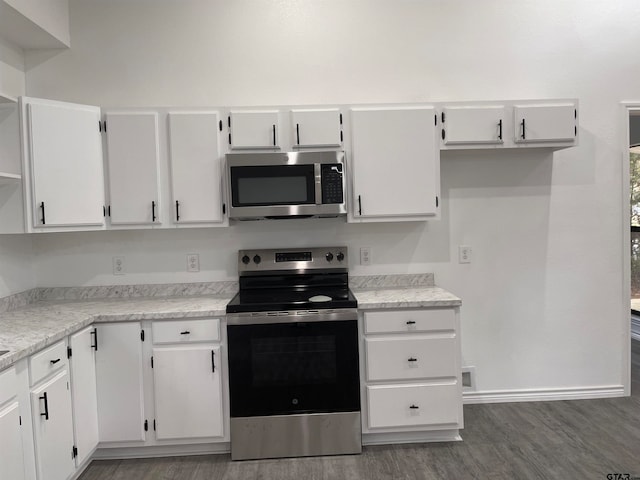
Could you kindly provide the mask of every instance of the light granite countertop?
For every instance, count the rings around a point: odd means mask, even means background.
[[[7,354],[0,356],[0,370],[12,365],[17,361],[54,343],[59,340],[93,323],[109,322],[153,320],[180,318],[192,318],[213,317],[225,315],[226,305],[233,296],[232,292],[218,295],[162,297],[91,299],[68,301],[42,301],[0,314],[0,350],[10,350]],[[375,288],[353,289],[360,309],[440,307],[453,307],[461,305],[461,300],[447,291],[435,286],[396,286],[388,288]]]

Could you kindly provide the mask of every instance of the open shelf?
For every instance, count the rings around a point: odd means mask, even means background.
[[[0,186],[7,185],[15,184],[19,182],[22,178],[20,174],[15,174],[0,172]]]

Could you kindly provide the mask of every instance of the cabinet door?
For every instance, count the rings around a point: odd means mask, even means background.
[[[219,346],[207,345],[191,346],[159,347],[153,349],[154,367],[154,380],[156,419],[156,434],[158,439],[174,439],[208,437],[223,437],[223,426],[221,380],[220,374],[222,366]]]
[[[32,178],[32,203],[33,227],[92,225],[99,226],[104,224],[103,208],[104,204],[104,182],[102,158],[102,142],[99,130],[100,109],[96,107],[70,104],[41,102],[35,98],[26,100],[28,124],[28,136]]]
[[[339,147],[342,143],[341,120],[341,116],[338,109],[326,109],[322,110],[292,110],[291,114],[294,138],[296,147]]]
[[[78,454],[76,458],[77,466],[81,465],[94,450],[98,443],[97,391],[96,379],[95,344],[95,330],[92,326],[70,336],[70,345],[72,349],[72,355],[70,360],[71,368],[71,380],[73,407],[75,442]]]
[[[150,224],[158,222],[159,214],[159,182],[158,178],[159,160],[158,127],[157,112],[144,112],[142,113],[107,113],[105,117],[107,128],[107,156],[109,192],[110,217],[112,225],[129,224]]]
[[[44,384],[31,392],[32,415],[36,453],[36,463],[39,480],[65,480],[75,471],[75,464],[73,456],[73,428],[72,423],[71,400],[68,371],[64,369]]]
[[[230,113],[230,143],[232,149],[279,149],[278,111],[237,111]]]
[[[436,143],[435,130],[435,109],[426,107],[416,108],[365,109],[353,109],[351,114],[354,199],[354,218],[417,217],[427,217],[436,215],[438,211],[439,179],[439,147]]]
[[[142,345],[141,338],[141,328],[139,323],[125,323],[121,324],[97,325],[98,347],[96,354],[97,390],[98,410],[99,440],[102,442],[145,441],[144,421]]]
[[[220,223],[224,220],[222,193],[222,163],[220,148],[219,112],[170,112],[169,117],[169,126],[171,173],[171,181],[173,196],[173,218],[176,223]]]
[[[571,142],[575,140],[577,135],[577,113],[576,106],[570,102],[565,104],[543,105],[534,105],[514,106],[515,124],[515,141],[520,143],[553,142],[559,142],[564,141]]]
[[[19,404],[16,401],[0,411],[0,480],[23,480],[25,476],[24,462],[21,427]]]
[[[505,113],[504,106],[488,106],[486,107],[448,107],[443,109],[443,137],[445,145],[484,144],[499,144],[503,143],[503,121]]]

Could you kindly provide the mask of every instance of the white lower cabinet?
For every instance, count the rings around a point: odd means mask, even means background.
[[[145,428],[148,424],[144,415],[142,329],[140,323],[97,324],[97,340],[96,365],[99,437],[100,442],[142,442],[146,439]]]
[[[96,344],[96,328],[88,327],[70,337],[70,345],[72,354],[70,358],[71,376],[71,385],[73,405],[74,432],[76,451],[76,466],[82,465],[93,452],[98,444],[98,420],[95,352]]]
[[[168,440],[223,441],[224,431],[222,374],[224,363],[222,356],[220,320],[216,318],[203,319],[155,321],[152,324],[153,348],[152,352],[153,382],[153,393],[155,412],[154,424],[156,439],[163,442]]]
[[[153,352],[154,366],[153,366],[156,436],[158,440],[215,437],[221,437],[223,432],[221,371],[222,365],[219,345],[206,345],[170,346],[154,347]]]
[[[458,309],[451,307],[396,310],[364,311],[363,316],[363,327],[362,354],[364,358],[363,393],[363,443],[368,443],[368,436],[376,437],[375,443],[385,443],[385,438],[398,442],[404,432],[412,434],[411,441],[429,441],[430,432],[445,432],[436,439],[456,437],[463,426],[459,325]]]
[[[0,480],[23,480],[25,477],[22,438],[20,412],[18,402],[13,402],[0,411],[0,466]]]
[[[22,422],[20,409],[20,405],[17,399],[17,383],[16,374],[14,368],[9,368],[0,374],[0,480],[22,480],[26,478],[25,473],[25,463],[22,439]]]
[[[75,470],[73,431],[71,404],[71,397],[68,368],[65,367],[42,384],[31,391],[31,405],[36,455],[37,476],[39,480],[67,480]]]

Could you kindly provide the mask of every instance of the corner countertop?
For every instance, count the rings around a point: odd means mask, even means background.
[[[10,350],[7,354],[0,357],[0,370],[9,367],[19,360],[32,354],[94,323],[99,323],[187,318],[218,317],[226,315],[226,305],[234,295],[231,294],[193,296],[94,299],[69,301],[43,301],[0,314],[0,350]],[[458,307],[462,300],[447,291],[435,286],[419,286],[401,287],[396,286],[389,288],[375,288],[353,289],[360,309],[443,307]]]

